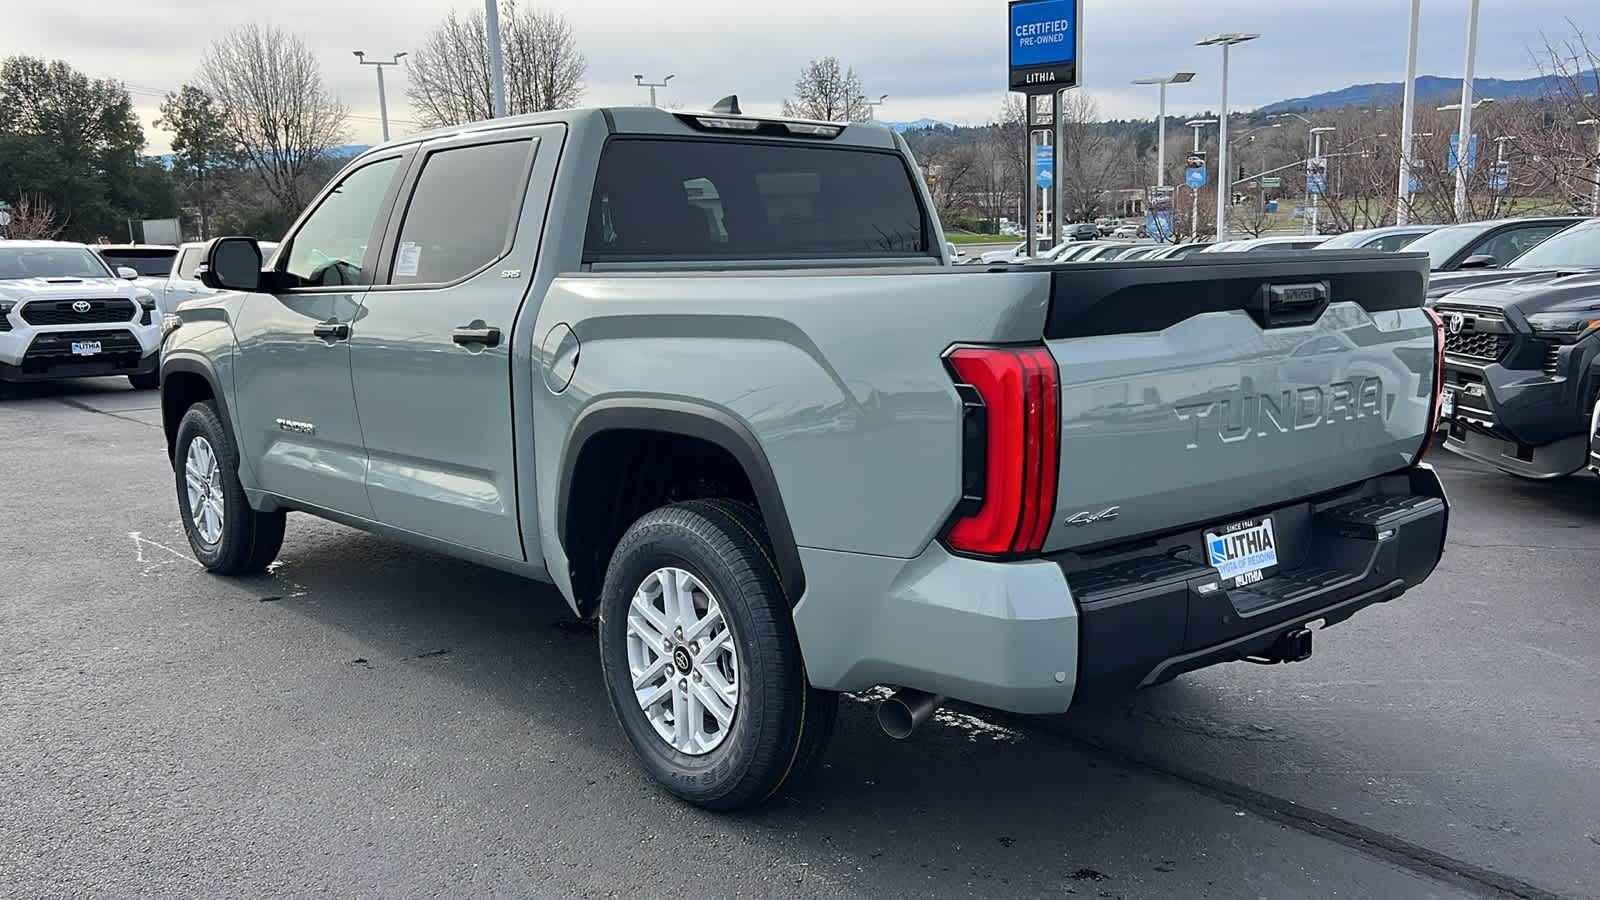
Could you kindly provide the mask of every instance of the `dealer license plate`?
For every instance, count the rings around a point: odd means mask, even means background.
[[[1446,389],[1441,392],[1441,416],[1448,417],[1453,414],[1455,403],[1455,391],[1452,389]]]
[[[71,342],[71,351],[74,355],[85,356],[92,356],[100,353],[102,349],[102,345],[100,341]]]
[[[1216,531],[1208,531],[1205,535],[1208,563],[1217,569],[1223,579],[1231,581],[1236,588],[1262,580],[1264,571],[1277,565],[1276,538],[1271,517],[1266,517],[1258,520],[1249,520],[1229,525]]]

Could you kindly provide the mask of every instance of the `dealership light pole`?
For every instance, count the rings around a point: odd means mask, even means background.
[[[1497,102],[1492,98],[1484,98],[1468,104],[1456,103],[1439,106],[1438,111],[1461,111],[1460,120],[1456,137],[1455,194],[1454,203],[1455,217],[1458,222],[1464,220],[1466,205],[1466,181],[1472,146],[1470,131],[1464,130],[1471,127],[1471,111],[1481,106]]]
[[[651,107],[657,107],[657,96],[656,91],[657,87],[664,88],[670,80],[674,78],[675,74],[666,75],[661,82],[647,82],[643,81],[644,75],[635,73],[636,85],[642,87],[648,87],[650,91],[650,103]]]
[[[1575,123],[1579,126],[1595,126],[1597,133],[1596,138],[1597,144],[1594,171],[1595,184],[1591,193],[1591,203],[1589,215],[1600,215],[1600,119],[1590,118]]]
[[[1455,218],[1457,222],[1464,221],[1467,208],[1467,163],[1470,153],[1474,66],[1479,17],[1480,0],[1470,0],[1465,61],[1460,110],[1455,178]]]
[[[1186,122],[1185,126],[1193,128],[1193,152],[1197,154],[1201,151],[1200,129],[1205,126],[1216,124],[1218,120],[1212,119],[1194,119]],[[1192,188],[1192,197],[1191,228],[1190,236],[1192,242],[1198,239],[1198,188]]]
[[[382,138],[386,143],[390,138],[383,71],[383,66],[398,65],[398,60],[408,54],[404,52],[397,52],[389,61],[366,60],[364,51],[358,50],[353,52],[360,64],[377,66],[378,95],[380,106],[380,117],[382,125]]]
[[[1408,225],[1410,217],[1411,171],[1413,156],[1413,132],[1415,97],[1415,86],[1421,0],[1411,0],[1406,71],[1403,100],[1401,128],[1401,158],[1399,172],[1398,197],[1396,224],[1401,226]]]
[[[486,16],[486,38],[489,50],[493,108],[493,117],[498,118],[507,115],[503,63],[503,52],[497,0],[485,0]]]
[[[1217,238],[1219,242],[1225,239],[1227,203],[1229,199],[1227,161],[1227,124],[1228,110],[1227,103],[1229,52],[1232,45],[1259,38],[1259,33],[1228,32],[1209,37],[1196,42],[1197,46],[1221,45],[1222,52],[1221,103],[1218,117],[1219,127],[1219,150],[1217,196]]]
[[[1136,85],[1159,84],[1158,153],[1158,175],[1156,183],[1158,187],[1165,186],[1165,146],[1166,94],[1168,84],[1189,82],[1194,78],[1195,72],[1178,72],[1171,75],[1138,79],[1131,82]]]
[[[1310,171],[1310,164],[1321,158],[1321,138],[1323,134],[1332,132],[1337,129],[1332,126],[1322,126],[1309,129],[1314,143],[1311,160],[1308,164],[1308,176]],[[1310,233],[1315,236],[1318,232],[1318,225],[1321,190],[1310,191],[1308,182],[1308,191],[1311,195],[1311,204]],[[1320,188],[1325,189],[1326,185],[1326,169],[1325,164],[1321,173],[1322,179]]]

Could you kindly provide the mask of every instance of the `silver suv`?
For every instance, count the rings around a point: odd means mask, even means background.
[[[52,241],[7,241],[0,244],[0,383],[125,374],[136,389],[153,389],[159,386],[160,321],[153,294],[132,282],[137,271],[123,268],[114,273],[87,245]]]

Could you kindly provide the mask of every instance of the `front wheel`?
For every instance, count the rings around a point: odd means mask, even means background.
[[[621,539],[607,570],[600,607],[600,653],[609,699],[623,731],[651,775],[675,795],[703,808],[724,811],[758,805],[817,760],[832,730],[838,695],[809,686],[792,620],[764,529],[754,511],[727,500],[700,500],[660,508],[641,517]]]
[[[207,570],[226,575],[255,574],[265,569],[276,557],[283,541],[286,518],[285,511],[259,512],[250,507],[238,477],[239,453],[213,402],[208,401],[191,406],[180,421],[175,442],[174,468],[179,506],[188,539],[197,560]]]

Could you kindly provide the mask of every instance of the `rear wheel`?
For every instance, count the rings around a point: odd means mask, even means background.
[[[251,509],[237,474],[239,462],[236,445],[211,400],[191,406],[180,421],[175,442],[175,474],[179,506],[190,545],[197,559],[207,570],[226,575],[255,574],[265,569],[278,555],[284,535],[286,513],[281,510],[265,513]]]
[[[729,501],[700,500],[660,508],[641,517],[622,538],[607,570],[600,607],[600,650],[609,699],[623,731],[651,775],[678,797],[711,810],[731,810],[759,804],[816,761],[831,735],[838,695],[809,687],[786,600],[765,533],[754,511]]]

